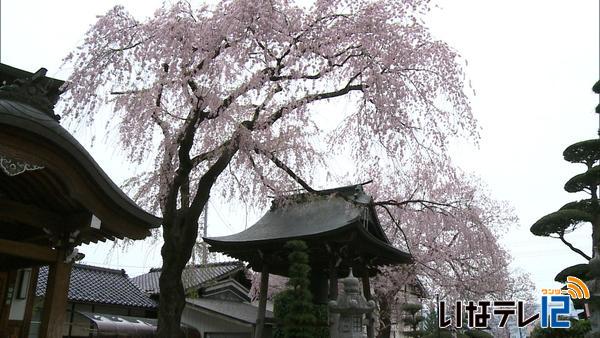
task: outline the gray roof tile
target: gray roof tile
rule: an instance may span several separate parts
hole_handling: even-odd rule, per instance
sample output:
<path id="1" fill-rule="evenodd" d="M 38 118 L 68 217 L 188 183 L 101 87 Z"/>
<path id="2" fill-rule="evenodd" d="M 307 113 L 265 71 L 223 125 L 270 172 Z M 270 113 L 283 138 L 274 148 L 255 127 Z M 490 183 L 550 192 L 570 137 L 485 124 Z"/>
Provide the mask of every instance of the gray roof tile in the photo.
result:
<path id="1" fill-rule="evenodd" d="M 71 273 L 68 296 L 69 301 L 100 304 L 108 304 L 142 308 L 153 309 L 157 307 L 156 303 L 142 292 L 128 277 L 124 270 L 117 270 L 91 266 L 80 264 L 74 264 Z M 36 296 L 44 296 L 46 289 L 48 274 L 48 266 L 40 267 L 36 292 Z"/>
<path id="2" fill-rule="evenodd" d="M 207 282 L 214 281 L 221 277 L 243 269 L 244 267 L 243 263 L 238 261 L 230 261 L 232 262 L 210 263 L 205 266 L 203 265 L 190 266 L 185 268 L 182 274 L 182 280 L 185 291 L 186 290 L 199 287 Z M 131 279 L 141 290 L 149 294 L 157 294 L 160 292 L 159 279 L 161 273 L 161 269 L 151 269 L 149 273 L 138 276 Z"/>

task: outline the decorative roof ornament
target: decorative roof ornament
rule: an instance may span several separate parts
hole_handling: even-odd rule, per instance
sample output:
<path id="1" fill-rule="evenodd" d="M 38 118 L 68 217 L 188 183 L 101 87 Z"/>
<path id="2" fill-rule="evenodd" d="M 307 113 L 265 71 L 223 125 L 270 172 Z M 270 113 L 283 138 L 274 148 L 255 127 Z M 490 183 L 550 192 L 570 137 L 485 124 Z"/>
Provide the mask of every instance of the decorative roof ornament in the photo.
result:
<path id="1" fill-rule="evenodd" d="M 0 153 L 0 167 L 4 173 L 5 173 L 9 176 L 15 176 L 20 174 L 26 171 L 31 171 L 43 169 L 45 167 L 38 165 L 29 163 L 17 160 L 6 156 Z"/>
<path id="2" fill-rule="evenodd" d="M 50 117 L 58 122 L 60 120 L 60 116 L 54 113 L 54 106 L 58 100 L 58 96 L 52 94 L 50 89 L 51 83 L 45 76 L 47 72 L 46 68 L 41 68 L 29 78 L 17 79 L 11 84 L 0 86 L 0 98 L 15 100 L 29 105 L 40 110 Z"/>

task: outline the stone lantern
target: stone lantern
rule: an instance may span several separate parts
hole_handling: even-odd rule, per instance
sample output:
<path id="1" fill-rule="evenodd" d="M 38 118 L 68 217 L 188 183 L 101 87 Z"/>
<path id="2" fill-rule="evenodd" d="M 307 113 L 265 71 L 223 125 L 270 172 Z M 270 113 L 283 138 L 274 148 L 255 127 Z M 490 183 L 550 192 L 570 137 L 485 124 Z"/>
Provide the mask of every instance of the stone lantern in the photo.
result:
<path id="1" fill-rule="evenodd" d="M 365 318 L 370 319 L 375 308 L 375 302 L 372 300 L 367 301 L 364 296 L 360 294 L 360 282 L 352 273 L 352 268 L 347 278 L 342 279 L 344 290 L 335 301 L 330 301 L 328 305 L 330 317 L 339 316 L 338 320 L 334 320 L 330 328 L 330 336 L 333 338 L 365 338 L 366 336 L 363 332 L 363 321 Z"/>

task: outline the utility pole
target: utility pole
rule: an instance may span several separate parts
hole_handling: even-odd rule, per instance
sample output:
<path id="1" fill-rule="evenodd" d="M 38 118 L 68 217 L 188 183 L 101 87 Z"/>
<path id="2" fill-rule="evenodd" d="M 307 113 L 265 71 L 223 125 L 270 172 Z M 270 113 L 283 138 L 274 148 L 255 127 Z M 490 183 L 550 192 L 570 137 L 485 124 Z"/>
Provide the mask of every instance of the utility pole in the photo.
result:
<path id="1" fill-rule="evenodd" d="M 440 309 L 439 294 L 436 294 L 437 310 L 438 327 L 437 328 L 437 338 L 440 338 L 440 325 L 441 321 L 440 314 Z"/>
<path id="2" fill-rule="evenodd" d="M 207 219 L 208 204 L 208 200 L 204 207 L 203 214 L 204 212 L 203 223 L 203 238 L 207 237 L 208 217 Z M 207 245 L 203 240 L 202 245 L 202 264 L 205 265 L 207 264 L 208 252 Z"/>

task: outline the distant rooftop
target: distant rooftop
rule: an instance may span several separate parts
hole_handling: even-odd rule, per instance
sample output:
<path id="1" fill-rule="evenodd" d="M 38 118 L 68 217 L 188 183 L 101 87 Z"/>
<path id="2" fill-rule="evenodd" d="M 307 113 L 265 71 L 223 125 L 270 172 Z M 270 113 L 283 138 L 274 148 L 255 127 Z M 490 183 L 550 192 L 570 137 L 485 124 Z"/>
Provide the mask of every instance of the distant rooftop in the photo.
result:
<path id="1" fill-rule="evenodd" d="M 235 272 L 243 270 L 244 264 L 239 261 L 229 261 L 231 262 L 211 263 L 204 265 L 187 266 L 182 273 L 182 280 L 185 291 L 191 288 L 197 288 L 211 281 L 215 281 L 220 278 L 226 276 Z M 161 273 L 161 269 L 157 268 L 152 268 L 150 272 L 133 278 L 130 280 L 134 283 L 143 291 L 152 295 L 160 293 L 159 280 Z"/>
<path id="2" fill-rule="evenodd" d="M 114 305 L 151 309 L 155 309 L 157 305 L 154 301 L 144 294 L 128 277 L 124 270 L 118 270 L 79 264 L 74 264 L 71 273 L 68 295 L 68 300 L 72 302 L 81 303 L 88 303 Z M 36 296 L 45 296 L 48 274 L 48 267 L 44 266 L 39 269 Z"/>
<path id="3" fill-rule="evenodd" d="M 258 307 L 248 303 L 235 302 L 210 299 L 193 299 L 187 298 L 186 300 L 187 304 L 192 305 L 192 308 L 195 308 L 210 312 L 219 314 L 249 324 L 256 324 Z M 267 322 L 271 322 L 274 317 L 273 312 L 267 310 L 265 314 Z"/>

